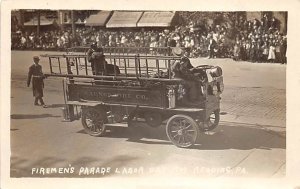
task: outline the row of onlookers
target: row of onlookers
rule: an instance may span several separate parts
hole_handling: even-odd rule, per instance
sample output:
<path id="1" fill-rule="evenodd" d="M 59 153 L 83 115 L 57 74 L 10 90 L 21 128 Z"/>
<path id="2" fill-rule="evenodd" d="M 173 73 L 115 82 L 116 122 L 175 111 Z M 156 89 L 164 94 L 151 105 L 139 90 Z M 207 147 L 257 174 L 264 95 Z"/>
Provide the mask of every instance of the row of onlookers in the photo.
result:
<path id="1" fill-rule="evenodd" d="M 232 57 L 236 60 L 244 60 L 256 62 L 286 62 L 285 54 L 287 46 L 286 41 L 286 37 L 279 33 L 277 26 L 273 24 L 265 26 L 263 19 L 260 21 L 256 20 L 250 21 L 240 20 L 235 29 L 235 39 L 229 36 L 228 28 L 223 25 L 218 25 L 200 30 L 194 30 L 192 22 L 184 26 L 177 26 L 173 29 L 131 30 L 125 29 L 121 31 L 117 30 L 99 29 L 82 27 L 76 29 L 76 34 L 74 37 L 70 29 L 63 31 L 56 30 L 41 32 L 39 38 L 35 32 L 26 32 L 19 30 L 13 33 L 12 38 L 12 49 L 31 50 L 39 49 L 46 50 L 64 50 L 71 47 L 78 46 L 89 46 L 90 43 L 96 42 L 98 46 L 109 47 L 148 47 L 151 49 L 158 47 L 178 47 L 185 48 L 189 53 L 190 57 L 206 57 L 213 58 L 226 57 L 224 58 Z"/>

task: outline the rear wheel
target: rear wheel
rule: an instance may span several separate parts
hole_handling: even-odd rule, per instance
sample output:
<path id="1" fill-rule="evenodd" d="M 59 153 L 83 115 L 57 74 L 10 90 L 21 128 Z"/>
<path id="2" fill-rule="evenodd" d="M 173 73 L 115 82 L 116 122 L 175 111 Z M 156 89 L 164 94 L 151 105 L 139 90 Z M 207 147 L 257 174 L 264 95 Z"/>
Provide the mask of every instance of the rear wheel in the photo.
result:
<path id="1" fill-rule="evenodd" d="M 83 108 L 82 111 L 82 116 L 81 121 L 82 119 L 82 124 L 86 133 L 92 136 L 103 136 L 105 133 L 105 128 L 106 130 L 105 123 L 107 123 L 107 118 L 106 113 L 103 109 L 102 111 L 100 108 L 87 107 L 89 108 Z"/>
<path id="2" fill-rule="evenodd" d="M 214 129 L 218 126 L 220 119 L 220 110 L 216 110 L 212 112 L 207 120 L 200 124 L 200 130 L 205 132 L 206 131 L 210 131 Z"/>
<path id="3" fill-rule="evenodd" d="M 160 112 L 145 112 L 144 117 L 146 121 L 147 124 L 152 127 L 159 127 L 161 125 L 162 121 L 162 116 Z"/>
<path id="4" fill-rule="evenodd" d="M 196 122 L 190 117 L 185 115 L 173 115 L 168 121 L 166 127 L 166 132 L 169 139 L 172 143 L 178 147 L 185 148 L 187 148 L 191 146 L 196 142 L 198 134 L 198 126 Z"/>

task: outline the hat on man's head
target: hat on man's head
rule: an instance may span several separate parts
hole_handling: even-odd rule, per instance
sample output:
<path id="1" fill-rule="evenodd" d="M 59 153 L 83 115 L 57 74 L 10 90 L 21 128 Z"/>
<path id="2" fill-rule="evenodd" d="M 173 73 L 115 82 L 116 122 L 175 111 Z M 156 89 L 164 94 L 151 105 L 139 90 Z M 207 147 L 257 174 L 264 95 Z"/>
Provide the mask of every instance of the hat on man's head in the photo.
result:
<path id="1" fill-rule="evenodd" d="M 184 52 L 183 51 L 182 49 L 178 47 L 174 47 L 173 49 L 172 47 L 172 51 L 173 55 L 178 56 L 182 56 Z"/>
<path id="2" fill-rule="evenodd" d="M 33 60 L 40 60 L 39 56 L 33 56 Z"/>
<path id="3" fill-rule="evenodd" d="M 90 44 L 90 47 L 93 48 L 97 48 L 97 44 L 98 43 L 94 42 Z"/>
<path id="4" fill-rule="evenodd" d="M 181 61 L 184 62 L 189 62 L 189 58 L 185 56 L 183 57 L 181 57 Z"/>

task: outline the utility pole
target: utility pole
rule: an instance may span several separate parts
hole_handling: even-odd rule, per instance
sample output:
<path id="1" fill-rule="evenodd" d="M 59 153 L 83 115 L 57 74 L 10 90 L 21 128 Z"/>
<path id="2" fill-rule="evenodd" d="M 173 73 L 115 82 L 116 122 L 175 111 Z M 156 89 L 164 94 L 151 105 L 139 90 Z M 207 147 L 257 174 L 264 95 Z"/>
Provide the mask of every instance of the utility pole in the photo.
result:
<path id="1" fill-rule="evenodd" d="M 65 30 L 64 29 L 64 22 L 63 24 L 64 20 L 64 15 L 62 11 L 63 10 L 58 10 L 57 13 L 58 21 L 60 28 L 61 31 Z"/>
<path id="2" fill-rule="evenodd" d="M 40 12 L 41 11 L 37 10 L 37 22 L 38 20 L 37 27 L 37 36 L 40 37 Z"/>
<path id="3" fill-rule="evenodd" d="M 71 10 L 71 16 L 72 30 L 72 34 L 74 38 L 75 36 L 75 21 L 74 10 Z"/>

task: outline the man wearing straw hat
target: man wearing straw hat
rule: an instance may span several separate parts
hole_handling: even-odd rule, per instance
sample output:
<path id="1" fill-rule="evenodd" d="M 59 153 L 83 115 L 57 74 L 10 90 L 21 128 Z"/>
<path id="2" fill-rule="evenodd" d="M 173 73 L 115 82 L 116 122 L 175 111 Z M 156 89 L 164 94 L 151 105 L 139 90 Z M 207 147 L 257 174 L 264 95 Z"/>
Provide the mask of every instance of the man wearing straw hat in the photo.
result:
<path id="1" fill-rule="evenodd" d="M 37 56 L 33 56 L 34 64 L 29 67 L 29 69 L 27 81 L 27 87 L 29 87 L 32 79 L 32 85 L 33 95 L 35 98 L 34 105 L 39 105 L 38 102 L 40 102 L 41 103 L 39 104 L 45 108 L 47 107 L 44 102 L 42 96 L 43 98 L 43 92 L 44 84 L 43 79 L 45 78 L 43 73 L 42 71 L 42 67 L 39 63 L 40 58 Z"/>
<path id="2" fill-rule="evenodd" d="M 183 103 L 187 105 L 192 104 L 194 105 L 194 102 L 197 101 L 199 96 L 198 92 L 199 84 L 198 79 L 193 73 L 194 68 L 190 62 L 189 58 L 188 57 L 188 52 L 184 52 L 181 48 L 173 48 L 172 51 L 175 56 L 181 56 L 181 60 L 180 61 L 176 61 L 172 66 L 173 77 L 175 78 L 179 78 L 184 79 L 184 87 L 186 88 L 188 96 L 188 99 L 184 98 Z"/>

